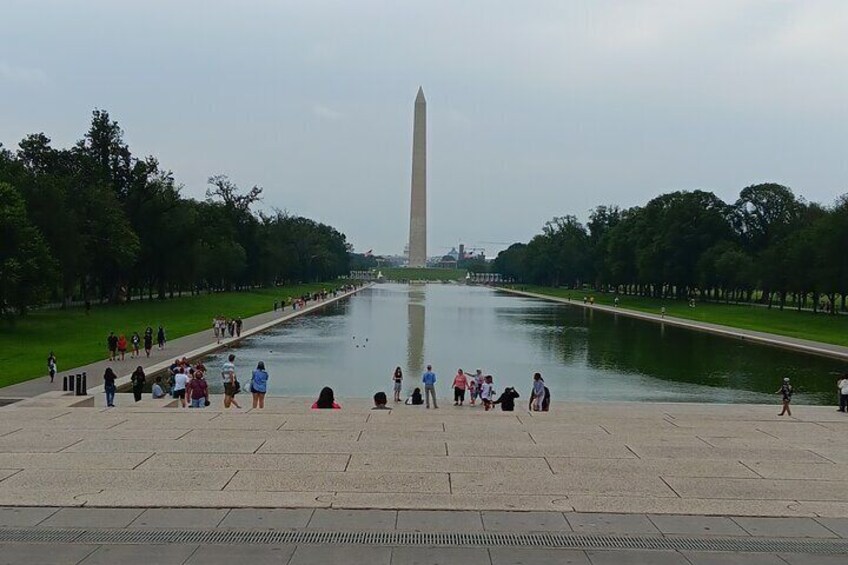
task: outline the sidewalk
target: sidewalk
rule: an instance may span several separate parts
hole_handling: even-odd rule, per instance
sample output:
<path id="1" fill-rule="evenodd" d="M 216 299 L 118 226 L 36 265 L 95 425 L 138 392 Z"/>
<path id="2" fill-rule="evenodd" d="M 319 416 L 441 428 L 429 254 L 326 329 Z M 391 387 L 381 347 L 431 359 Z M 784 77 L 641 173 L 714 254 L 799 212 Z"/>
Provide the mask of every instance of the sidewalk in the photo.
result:
<path id="1" fill-rule="evenodd" d="M 252 565 L 279 564 L 297 565 L 339 563 L 358 565 L 464 564 L 475 565 L 561 564 L 590 565 L 636 564 L 667 565 L 843 565 L 848 545 L 848 521 L 798 518 L 774 519 L 765 518 L 596 514 L 548 512 L 478 512 L 294 509 L 36 508 L 0 508 L 0 539 L 3 543 L 2 562 L 52 564 L 142 563 L 215 565 L 243 561 Z"/>
<path id="2" fill-rule="evenodd" d="M 498 291 L 516 295 L 565 304 L 575 307 L 580 307 L 644 320 L 699 331 L 703 331 L 727 337 L 795 350 L 827 357 L 848 361 L 848 347 L 801 339 L 764 332 L 735 328 L 728 326 L 658 315 L 632 310 L 622 307 L 616 307 L 597 304 L 585 304 L 575 301 L 548 295 L 499 287 L 492 287 Z"/>
<path id="3" fill-rule="evenodd" d="M 135 368 L 141 364 L 148 376 L 169 366 L 173 360 L 185 356 L 191 359 L 205 355 L 218 349 L 228 347 L 244 339 L 275 325 L 322 308 L 327 305 L 346 298 L 370 286 L 366 285 L 323 301 L 312 302 L 306 308 L 294 311 L 289 308 L 260 314 L 243 320 L 243 329 L 240 337 L 222 339 L 220 344 L 217 344 L 211 327 L 207 330 L 168 341 L 161 351 L 155 344 L 149 358 L 142 353 L 141 357 L 133 359 L 127 354 L 124 361 L 110 361 L 106 359 L 58 373 L 52 385 L 46 376 L 0 388 L 0 397 L 15 398 L 30 398 L 49 392 L 62 390 L 62 377 L 86 372 L 89 391 L 97 391 L 97 387 L 102 386 L 102 377 L 107 367 L 112 367 L 118 376 L 118 387 L 126 384 Z M 104 347 L 104 356 L 107 354 Z"/>

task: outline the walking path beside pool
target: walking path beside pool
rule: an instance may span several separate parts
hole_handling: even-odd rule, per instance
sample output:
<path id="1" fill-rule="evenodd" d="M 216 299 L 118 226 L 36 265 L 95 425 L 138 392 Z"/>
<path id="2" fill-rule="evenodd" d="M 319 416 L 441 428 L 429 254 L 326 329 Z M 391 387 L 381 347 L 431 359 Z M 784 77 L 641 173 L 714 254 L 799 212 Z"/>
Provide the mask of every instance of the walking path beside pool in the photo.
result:
<path id="1" fill-rule="evenodd" d="M 216 350 L 233 345 L 244 339 L 278 324 L 320 309 L 329 304 L 346 298 L 371 285 L 367 285 L 322 301 L 310 302 L 307 307 L 294 311 L 290 307 L 275 311 L 271 311 L 244 319 L 241 337 L 230 337 L 222 339 L 220 344 L 217 343 L 210 323 L 209 329 L 168 341 L 162 350 L 154 343 L 150 358 L 146 357 L 143 350 L 139 358 L 132 358 L 128 351 L 124 361 L 111 361 L 106 359 L 58 373 L 52 384 L 47 376 L 0 388 L 0 398 L 30 398 L 44 393 L 62 391 L 62 377 L 66 375 L 75 375 L 86 371 L 88 388 L 97 391 L 103 382 L 102 377 L 107 367 L 112 367 L 118 376 L 117 385 L 122 386 L 129 382 L 130 376 L 137 366 L 141 365 L 149 376 L 170 366 L 174 359 L 185 357 L 191 359 L 204 356 Z M 103 337 L 104 357 L 108 355 L 106 348 L 106 336 L 112 328 L 104 328 Z"/>
<path id="2" fill-rule="evenodd" d="M 498 287 L 493 287 L 497 291 L 579 307 L 670 325 L 765 344 L 848 361 L 848 347 L 751 330 L 742 329 L 711 323 L 684 319 L 632 310 L 625 307 L 618 307 L 596 304 L 586 304 L 565 298 L 513 289 Z"/>

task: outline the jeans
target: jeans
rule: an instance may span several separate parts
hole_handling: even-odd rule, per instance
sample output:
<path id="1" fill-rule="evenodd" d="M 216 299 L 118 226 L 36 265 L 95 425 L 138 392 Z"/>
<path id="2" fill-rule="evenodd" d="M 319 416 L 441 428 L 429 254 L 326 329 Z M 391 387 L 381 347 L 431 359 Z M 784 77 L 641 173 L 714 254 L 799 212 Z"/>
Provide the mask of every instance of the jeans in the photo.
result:
<path id="1" fill-rule="evenodd" d="M 205 397 L 201 397 L 203 398 L 195 399 L 191 399 L 191 408 L 201 408 L 205 407 Z"/>
<path id="2" fill-rule="evenodd" d="M 432 395 L 433 405 L 434 408 L 438 408 L 436 401 L 435 389 L 434 385 L 425 385 L 425 389 L 426 407 L 429 408 L 430 406 L 430 398 Z"/>
<path id="3" fill-rule="evenodd" d="M 116 392 L 115 388 L 110 390 L 106 390 L 106 396 L 107 406 L 113 406 Z"/>

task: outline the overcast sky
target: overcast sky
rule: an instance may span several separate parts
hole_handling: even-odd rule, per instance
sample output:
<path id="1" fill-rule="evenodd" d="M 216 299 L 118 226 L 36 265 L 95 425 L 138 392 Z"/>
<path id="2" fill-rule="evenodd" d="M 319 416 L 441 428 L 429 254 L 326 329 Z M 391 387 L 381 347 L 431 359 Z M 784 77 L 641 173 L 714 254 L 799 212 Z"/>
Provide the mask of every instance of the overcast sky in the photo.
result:
<path id="1" fill-rule="evenodd" d="M 428 101 L 429 254 L 442 254 L 461 241 L 493 254 L 510 242 L 528 240 L 553 215 L 573 214 L 584 220 L 597 204 L 636 205 L 666 190 L 706 189 L 731 202 L 745 185 L 769 181 L 784 183 L 809 200 L 829 203 L 848 190 L 848 1 L 839 0 L 506 1 L 498 0 L 428 1 L 138 0 L 0 0 L 0 142 L 13 149 L 25 134 L 43 131 L 59 146 L 69 145 L 85 132 L 93 107 L 105 109 L 119 122 L 135 155 L 154 154 L 183 186 L 185 195 L 202 198 L 209 175 L 226 173 L 239 185 L 265 187 L 264 207 L 276 207 L 332 224 L 345 233 L 359 252 L 401 253 L 408 234 L 413 99 L 422 84 Z"/>

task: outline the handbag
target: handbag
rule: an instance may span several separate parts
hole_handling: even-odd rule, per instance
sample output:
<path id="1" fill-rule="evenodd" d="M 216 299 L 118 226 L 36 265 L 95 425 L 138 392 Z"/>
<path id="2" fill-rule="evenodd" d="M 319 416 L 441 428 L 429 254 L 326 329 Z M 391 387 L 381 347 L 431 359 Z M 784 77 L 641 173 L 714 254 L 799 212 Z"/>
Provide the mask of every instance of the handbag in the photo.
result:
<path id="1" fill-rule="evenodd" d="M 234 385 L 234 392 L 233 390 L 234 395 L 237 394 L 241 391 L 241 386 L 239 381 L 237 380 L 235 380 Z"/>

